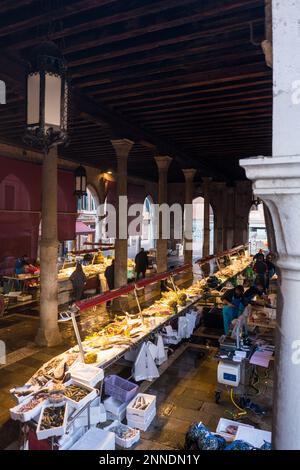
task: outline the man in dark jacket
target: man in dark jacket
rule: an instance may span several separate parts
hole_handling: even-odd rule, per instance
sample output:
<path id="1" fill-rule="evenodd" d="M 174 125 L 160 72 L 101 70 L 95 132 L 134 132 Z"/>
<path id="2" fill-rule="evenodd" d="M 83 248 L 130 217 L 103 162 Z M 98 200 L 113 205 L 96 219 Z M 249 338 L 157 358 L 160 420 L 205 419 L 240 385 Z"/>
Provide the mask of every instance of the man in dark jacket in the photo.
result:
<path id="1" fill-rule="evenodd" d="M 141 251 L 136 255 L 135 259 L 135 263 L 136 279 L 138 280 L 141 273 L 142 275 L 142 277 L 145 278 L 146 271 L 148 267 L 148 258 L 147 254 L 144 249 L 145 248 L 141 248 Z"/>
<path id="2" fill-rule="evenodd" d="M 115 286 L 115 261 L 113 258 L 111 265 L 107 266 L 107 267 L 105 270 L 104 275 L 106 279 L 109 290 L 113 290 Z M 106 306 L 109 307 L 111 306 L 111 300 L 107 301 Z"/>
<path id="3" fill-rule="evenodd" d="M 82 299 L 85 284 L 87 279 L 85 274 L 80 263 L 77 263 L 75 271 L 74 271 L 70 277 L 73 287 L 75 299 L 75 301 L 78 301 Z"/>
<path id="4" fill-rule="evenodd" d="M 261 253 L 257 258 L 257 259 L 254 265 L 253 269 L 256 275 L 256 284 L 258 283 L 263 284 L 264 288 L 266 286 L 266 282 L 268 273 L 268 268 L 266 263 L 265 262 L 264 257 Z"/>
<path id="5" fill-rule="evenodd" d="M 107 266 L 107 267 L 104 274 L 108 285 L 109 290 L 113 290 L 114 289 L 115 279 L 114 281 L 115 275 L 114 277 L 115 265 L 115 261 L 113 258 L 111 265 Z"/>

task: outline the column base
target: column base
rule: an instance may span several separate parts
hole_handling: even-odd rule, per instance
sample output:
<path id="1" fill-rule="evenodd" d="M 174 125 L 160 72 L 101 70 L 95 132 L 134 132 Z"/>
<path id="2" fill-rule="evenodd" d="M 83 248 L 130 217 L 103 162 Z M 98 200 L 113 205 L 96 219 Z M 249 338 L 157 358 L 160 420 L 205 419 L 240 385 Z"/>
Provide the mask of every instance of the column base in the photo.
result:
<path id="1" fill-rule="evenodd" d="M 62 343 L 62 337 L 58 328 L 59 327 L 50 329 L 39 328 L 38 330 L 35 339 L 35 343 L 40 346 L 47 347 L 51 347 L 56 346 Z"/>

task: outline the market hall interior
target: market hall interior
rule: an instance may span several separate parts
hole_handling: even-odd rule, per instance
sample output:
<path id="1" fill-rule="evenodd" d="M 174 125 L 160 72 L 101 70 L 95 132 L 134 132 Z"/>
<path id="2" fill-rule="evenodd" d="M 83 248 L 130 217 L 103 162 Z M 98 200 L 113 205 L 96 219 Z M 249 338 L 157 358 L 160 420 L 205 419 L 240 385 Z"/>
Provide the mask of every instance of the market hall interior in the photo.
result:
<path id="1" fill-rule="evenodd" d="M 222 417 L 272 433 L 272 446 L 276 449 L 300 449 L 300 419 L 296 404 L 300 389 L 300 371 L 297 359 L 300 325 L 296 313 L 300 298 L 300 222 L 295 216 L 300 210 L 299 89 L 300 58 L 293 53 L 300 45 L 297 22 L 300 10 L 296 1 L 275 2 L 259 0 L 232 1 L 154 0 L 123 2 L 119 0 L 54 1 L 20 0 L 0 4 L 0 87 L 0 273 L 1 277 L 0 316 L 1 363 L 0 368 L 0 447 L 23 448 L 17 437 L 26 435 L 26 445 L 38 446 L 39 425 L 31 422 L 33 436 L 28 440 L 18 409 L 11 420 L 14 403 L 10 390 L 27 382 L 33 387 L 37 371 L 49 378 L 57 371 L 58 361 L 45 372 L 45 364 L 58 358 L 72 371 L 74 357 L 104 370 L 104 389 L 95 389 L 112 398 L 107 377 L 120 377 L 139 385 L 138 394 L 156 396 L 156 412 L 147 431 L 140 427 L 141 437 L 135 448 L 181 448 L 189 443 L 188 429 L 195 421 L 204 423 L 208 432 L 215 432 Z M 260 248 L 264 257 L 270 252 L 275 269 L 269 284 L 265 278 L 268 301 L 258 308 L 258 301 L 237 318 L 233 347 L 219 342 L 227 309 L 225 293 L 243 281 L 246 289 L 265 275 L 251 268 L 256 264 L 252 257 Z M 139 376 L 137 357 L 126 356 L 133 348 L 144 350 L 151 341 L 157 347 L 163 339 L 165 360 L 155 357 L 152 376 Z M 169 237 L 164 236 L 161 217 L 154 213 L 156 204 L 181 207 L 181 224 L 171 217 Z M 122 236 L 122 230 L 132 224 L 133 214 L 124 215 L 123 199 L 141 206 L 140 232 Z M 249 225 L 249 212 L 261 211 L 266 229 L 266 240 L 248 239 L 255 229 Z M 85 275 L 82 290 L 72 277 L 76 263 Z M 202 197 L 200 238 L 193 202 Z M 109 232 L 105 215 L 116 214 L 116 233 Z M 246 359 L 239 354 L 232 361 L 232 350 L 240 351 L 240 335 L 245 343 Z M 145 271 L 136 258 L 143 250 L 149 254 Z M 108 268 L 114 259 L 113 286 L 109 288 Z M 255 337 L 255 351 L 251 357 L 246 340 Z M 263 358 L 252 359 L 262 344 L 266 345 Z M 275 345 L 267 370 L 261 364 Z M 127 424 L 139 425 L 126 408 Z M 195 320 L 193 331 L 187 332 L 192 316 Z M 106 408 L 106 416 L 120 416 Z M 245 378 L 247 391 L 239 392 Z M 52 447 L 58 437 L 50 433 Z M 104 425 L 89 428 L 103 431 Z M 244 368 L 251 378 L 243 377 Z M 245 433 L 245 425 L 236 432 Z"/>

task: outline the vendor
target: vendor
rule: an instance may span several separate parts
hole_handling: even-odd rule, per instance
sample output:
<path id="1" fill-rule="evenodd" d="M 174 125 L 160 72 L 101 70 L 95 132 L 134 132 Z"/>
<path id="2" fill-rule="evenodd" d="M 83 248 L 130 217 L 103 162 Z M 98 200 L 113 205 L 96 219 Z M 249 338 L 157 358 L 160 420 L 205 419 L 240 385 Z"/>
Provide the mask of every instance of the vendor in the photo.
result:
<path id="1" fill-rule="evenodd" d="M 142 275 L 142 277 L 145 278 L 147 267 L 148 269 L 148 259 L 147 252 L 143 249 L 145 248 L 141 248 L 140 252 L 136 255 L 135 260 L 135 264 L 136 280 L 138 280 L 140 276 L 141 273 Z"/>
<path id="2" fill-rule="evenodd" d="M 258 259 L 259 258 L 263 257 L 263 262 L 264 260 L 264 253 L 262 249 L 261 249 L 253 256 L 253 260 L 255 263 Z"/>
<path id="3" fill-rule="evenodd" d="M 268 271 L 267 274 L 266 285 L 267 289 L 269 288 L 269 284 L 270 280 L 274 275 L 276 271 L 276 269 L 274 264 L 272 260 L 272 255 L 269 253 L 266 258 L 266 263 Z"/>
<path id="4" fill-rule="evenodd" d="M 70 277 L 70 281 L 72 282 L 74 293 L 75 301 L 78 301 L 82 299 L 85 284 L 86 284 L 87 279 L 82 267 L 81 263 L 77 263 L 76 268 Z"/>
<path id="5" fill-rule="evenodd" d="M 25 269 L 28 264 L 27 258 L 28 259 L 27 255 L 24 255 L 16 259 L 15 266 L 15 273 L 16 275 L 23 274 L 25 273 Z"/>
<path id="6" fill-rule="evenodd" d="M 263 254 L 258 254 L 256 261 L 253 267 L 256 277 L 256 284 L 258 283 L 262 283 L 265 287 L 267 282 L 267 278 L 268 270 L 267 264 L 265 263 L 264 256 Z"/>
<path id="7" fill-rule="evenodd" d="M 239 285 L 232 289 L 228 290 L 222 297 L 223 305 L 224 303 L 223 310 L 223 315 L 224 331 L 226 335 L 228 334 L 232 320 L 238 318 L 242 314 L 244 309 L 247 304 L 247 302 L 244 296 L 244 290 L 243 286 Z"/>
<path id="8" fill-rule="evenodd" d="M 265 287 L 262 282 L 258 282 L 257 284 L 252 286 L 245 291 L 244 296 L 246 300 L 248 303 L 251 302 L 254 298 L 256 296 L 260 297 L 264 299 L 268 299 L 267 298 Z"/>
<path id="9" fill-rule="evenodd" d="M 108 287 L 109 290 L 113 290 L 115 286 L 115 260 L 113 259 L 111 263 L 111 265 L 107 266 L 104 273 Z M 106 304 L 107 308 L 109 305 L 110 307 L 111 301 L 108 301 Z"/>

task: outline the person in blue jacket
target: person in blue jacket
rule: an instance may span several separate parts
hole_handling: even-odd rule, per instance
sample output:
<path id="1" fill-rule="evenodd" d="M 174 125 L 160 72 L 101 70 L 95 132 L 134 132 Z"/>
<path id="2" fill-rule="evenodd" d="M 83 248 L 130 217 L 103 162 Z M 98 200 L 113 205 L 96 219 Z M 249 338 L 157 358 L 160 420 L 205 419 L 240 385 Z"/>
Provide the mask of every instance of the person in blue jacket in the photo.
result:
<path id="1" fill-rule="evenodd" d="M 243 286 L 239 285 L 234 288 L 227 291 L 222 297 L 223 305 L 224 303 L 223 309 L 223 313 L 224 331 L 226 335 L 228 334 L 232 320 L 237 318 L 243 313 L 244 309 L 248 302 L 244 296 L 244 290 Z"/>
<path id="2" fill-rule="evenodd" d="M 248 303 L 252 301 L 256 296 L 266 300 L 267 298 L 266 290 L 263 284 L 264 283 L 258 282 L 257 284 L 250 287 L 245 291 L 244 296 L 246 300 Z"/>
<path id="3" fill-rule="evenodd" d="M 15 274 L 23 274 L 25 271 L 25 266 L 28 265 L 27 259 L 27 255 L 23 255 L 23 256 L 16 259 L 15 266 Z"/>

